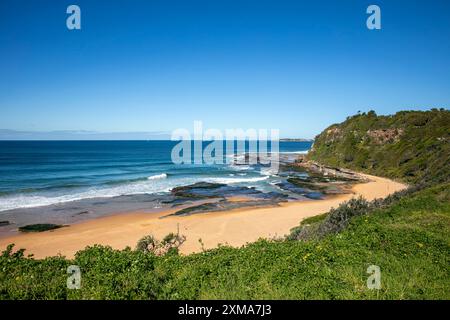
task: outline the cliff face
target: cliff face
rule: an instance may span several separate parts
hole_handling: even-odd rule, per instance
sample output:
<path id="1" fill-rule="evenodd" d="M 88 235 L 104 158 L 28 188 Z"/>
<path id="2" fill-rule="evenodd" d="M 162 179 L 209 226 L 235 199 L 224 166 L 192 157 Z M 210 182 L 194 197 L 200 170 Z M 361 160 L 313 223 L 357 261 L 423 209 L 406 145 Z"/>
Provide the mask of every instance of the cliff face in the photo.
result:
<path id="1" fill-rule="evenodd" d="M 316 137 L 312 150 L 308 155 L 308 159 L 332 166 L 337 166 L 402 180 L 412 183 L 435 183 L 446 182 L 450 180 L 450 111 L 445 109 L 433 109 L 429 111 L 404 111 L 388 116 L 377 116 L 373 111 L 353 116 L 339 124 L 333 124 Z"/>

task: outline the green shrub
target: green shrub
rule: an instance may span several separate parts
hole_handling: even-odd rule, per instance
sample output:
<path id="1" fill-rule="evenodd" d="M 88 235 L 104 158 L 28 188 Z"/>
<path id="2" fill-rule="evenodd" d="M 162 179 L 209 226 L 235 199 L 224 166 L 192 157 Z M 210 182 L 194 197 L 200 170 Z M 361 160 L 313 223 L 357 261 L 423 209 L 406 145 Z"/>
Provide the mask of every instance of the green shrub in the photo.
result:
<path id="1" fill-rule="evenodd" d="M 158 242 L 153 235 L 149 235 L 142 237 L 138 242 L 135 249 L 138 251 L 145 252 L 149 252 L 153 251 L 156 247 Z"/>
<path id="2" fill-rule="evenodd" d="M 186 237 L 182 235 L 170 233 L 164 237 L 162 241 L 157 240 L 156 238 L 151 235 L 145 236 L 138 241 L 136 248 L 136 250 L 146 253 L 152 253 L 156 255 L 164 255 L 168 253 L 178 253 L 178 249 L 181 245 L 186 239 Z"/>

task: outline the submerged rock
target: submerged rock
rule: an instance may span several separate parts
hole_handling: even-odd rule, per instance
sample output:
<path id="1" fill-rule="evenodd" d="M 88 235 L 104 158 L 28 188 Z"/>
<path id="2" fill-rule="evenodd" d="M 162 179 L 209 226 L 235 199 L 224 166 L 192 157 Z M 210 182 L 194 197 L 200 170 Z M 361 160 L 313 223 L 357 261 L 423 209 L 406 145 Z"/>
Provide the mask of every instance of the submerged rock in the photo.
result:
<path id="1" fill-rule="evenodd" d="M 317 200 L 323 199 L 324 194 L 321 192 L 316 191 L 298 186 L 290 182 L 286 181 L 287 182 L 283 182 L 276 184 L 278 187 L 289 192 L 300 195 L 307 198 Z"/>
<path id="2" fill-rule="evenodd" d="M 83 211 L 81 211 L 76 213 L 73 215 L 71 216 L 73 217 L 81 215 L 85 215 L 91 213 L 91 211 L 87 210 Z"/>
<path id="3" fill-rule="evenodd" d="M 257 207 L 274 206 L 278 206 L 279 201 L 265 200 L 257 200 L 241 201 L 237 202 L 233 201 L 222 200 L 217 202 L 209 203 L 205 203 L 181 209 L 174 213 L 168 216 L 184 216 L 201 213 L 210 212 L 225 211 L 230 210 L 247 207 Z"/>
<path id="4" fill-rule="evenodd" d="M 294 184 L 290 182 L 286 181 L 284 182 L 280 182 L 275 185 L 282 189 L 293 193 L 299 194 L 303 194 L 307 192 L 309 192 L 310 191 L 306 189 L 295 185 L 296 184 Z"/>
<path id="5" fill-rule="evenodd" d="M 191 185 L 182 186 L 176 187 L 171 190 L 172 195 L 177 197 L 190 198 L 204 198 L 217 197 L 217 192 L 213 191 L 226 186 L 225 184 L 213 183 L 203 182 L 199 182 Z"/>
<path id="6" fill-rule="evenodd" d="M 172 195 L 180 198 L 197 199 L 218 198 L 222 198 L 230 196 L 249 195 L 249 196 L 262 194 L 262 192 L 257 190 L 254 188 L 238 186 L 233 186 L 219 183 L 199 182 L 194 184 L 185 186 L 176 187 L 171 190 Z"/>
<path id="7" fill-rule="evenodd" d="M 20 227 L 19 226 L 19 231 L 24 232 L 40 232 L 57 229 L 63 227 L 62 225 L 52 224 L 30 224 L 32 225 L 28 225 Z"/>

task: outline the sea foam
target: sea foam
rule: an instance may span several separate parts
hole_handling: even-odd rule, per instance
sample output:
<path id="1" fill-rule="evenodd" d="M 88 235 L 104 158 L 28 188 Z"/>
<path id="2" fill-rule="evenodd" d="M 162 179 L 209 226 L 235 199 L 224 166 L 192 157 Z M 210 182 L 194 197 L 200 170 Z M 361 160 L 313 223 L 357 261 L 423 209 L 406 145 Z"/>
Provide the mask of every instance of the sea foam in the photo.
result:
<path id="1" fill-rule="evenodd" d="M 148 180 L 152 180 L 163 179 L 167 178 L 167 174 L 163 173 L 161 174 L 150 176 L 146 179 Z"/>

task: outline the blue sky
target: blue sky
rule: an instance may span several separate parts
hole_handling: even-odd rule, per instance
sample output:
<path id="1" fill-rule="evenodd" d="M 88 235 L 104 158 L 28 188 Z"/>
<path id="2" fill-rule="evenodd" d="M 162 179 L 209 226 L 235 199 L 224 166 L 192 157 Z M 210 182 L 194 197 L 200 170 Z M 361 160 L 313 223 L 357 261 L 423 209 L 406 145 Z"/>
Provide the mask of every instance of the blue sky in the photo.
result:
<path id="1" fill-rule="evenodd" d="M 406 109 L 448 108 L 450 104 L 450 1 L 362 1 L 358 0 L 334 1 L 195 0 L 105 1 L 94 0 L 46 1 L 1 0 L 0 5 L 0 129 L 27 131 L 44 131 L 79 130 L 109 132 L 167 132 L 180 127 L 192 129 L 194 120 L 202 120 L 206 128 L 279 128 L 283 137 L 313 137 L 330 124 L 344 120 L 348 115 L 373 109 L 382 115 Z M 370 31 L 366 27 L 366 9 L 372 3 L 381 7 L 382 29 Z M 75 3 L 81 7 L 81 30 L 70 31 L 66 27 L 66 7 Z"/>

